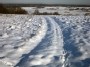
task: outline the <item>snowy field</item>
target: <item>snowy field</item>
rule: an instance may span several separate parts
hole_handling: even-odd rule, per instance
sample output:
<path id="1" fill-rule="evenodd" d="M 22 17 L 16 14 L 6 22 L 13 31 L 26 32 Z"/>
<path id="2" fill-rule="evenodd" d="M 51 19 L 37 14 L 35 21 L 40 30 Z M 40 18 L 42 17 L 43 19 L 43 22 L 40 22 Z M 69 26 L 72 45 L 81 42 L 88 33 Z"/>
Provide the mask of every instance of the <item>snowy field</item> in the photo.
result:
<path id="1" fill-rule="evenodd" d="M 85 15 L 77 16 L 59 16 L 51 15 L 53 16 L 48 15 L 44 16 L 45 15 L 10 15 L 0 14 L 0 67 L 90 67 L 90 16 L 83 16 Z"/>
<path id="2" fill-rule="evenodd" d="M 22 9 L 24 9 L 29 13 L 27 14 L 32 14 L 36 11 L 34 10 L 38 10 L 39 13 L 58 13 L 60 15 L 65 15 L 63 16 L 67 15 L 71 15 L 75 16 L 80 15 L 90 15 L 90 7 L 69 7 L 71 6 L 63 7 L 65 6 L 61 7 L 63 6 L 58 6 L 52 7 L 54 6 L 50 7 L 49 6 L 47 7 L 22 7 Z"/>

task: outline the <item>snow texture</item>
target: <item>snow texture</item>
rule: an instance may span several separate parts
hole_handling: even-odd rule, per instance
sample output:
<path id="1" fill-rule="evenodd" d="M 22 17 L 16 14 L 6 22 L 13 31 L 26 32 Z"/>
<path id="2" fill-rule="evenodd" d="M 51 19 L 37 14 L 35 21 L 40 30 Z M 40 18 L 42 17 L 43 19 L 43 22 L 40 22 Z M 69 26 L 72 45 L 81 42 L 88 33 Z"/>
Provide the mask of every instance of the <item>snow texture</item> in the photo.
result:
<path id="1" fill-rule="evenodd" d="M 54 16 L 56 15 L 48 16 L 44 16 L 36 15 L 38 16 L 22 15 L 2 15 L 4 14 L 0 15 L 0 67 L 89 67 L 90 65 L 90 28 L 90 16 Z"/>

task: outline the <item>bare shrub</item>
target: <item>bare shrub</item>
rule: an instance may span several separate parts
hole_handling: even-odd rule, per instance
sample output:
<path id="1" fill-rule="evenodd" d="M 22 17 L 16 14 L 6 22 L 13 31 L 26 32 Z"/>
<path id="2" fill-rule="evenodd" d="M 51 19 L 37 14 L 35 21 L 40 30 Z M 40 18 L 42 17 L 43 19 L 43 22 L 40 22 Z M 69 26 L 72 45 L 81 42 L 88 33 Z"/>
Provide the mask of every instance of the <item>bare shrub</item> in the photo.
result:
<path id="1" fill-rule="evenodd" d="M 0 13 L 5 14 L 27 14 L 27 11 L 26 11 L 20 7 L 6 7 L 0 6 Z"/>

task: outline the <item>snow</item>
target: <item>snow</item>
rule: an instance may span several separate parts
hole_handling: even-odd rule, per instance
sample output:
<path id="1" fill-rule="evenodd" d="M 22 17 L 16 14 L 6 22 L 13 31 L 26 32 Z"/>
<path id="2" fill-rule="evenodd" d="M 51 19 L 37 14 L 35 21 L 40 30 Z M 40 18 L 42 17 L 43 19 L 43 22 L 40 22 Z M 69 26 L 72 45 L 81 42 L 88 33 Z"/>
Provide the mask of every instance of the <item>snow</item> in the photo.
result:
<path id="1" fill-rule="evenodd" d="M 36 15 L 38 16 L 22 15 L 7 15 L 3 14 L 5 15 L 0 15 L 0 51 L 0 66 L 5 67 L 34 67 L 32 66 L 41 67 L 58 67 L 56 66 L 63 67 L 67 67 L 65 66 L 69 65 L 69 67 L 75 66 L 75 63 L 80 62 L 82 62 L 84 66 L 86 64 L 82 61 L 84 61 L 88 58 L 90 58 L 90 35 L 90 16 L 83 16 L 85 15 L 79 16 L 59 16 L 51 15 L 53 16 L 47 15 L 49 16 L 44 16 Z"/>
<path id="2" fill-rule="evenodd" d="M 63 35 L 69 38 L 65 39 L 66 45 L 67 45 L 69 46 L 65 47 L 67 53 L 68 52 L 70 54 L 71 58 L 69 57 L 68 56 L 68 61 L 66 61 L 72 63 L 70 65 L 75 65 L 73 63 L 78 63 L 76 62 L 80 61 L 84 64 L 82 65 L 86 64 L 82 62 L 84 60 L 88 58 L 90 58 L 90 49 L 89 51 L 90 46 L 90 42 L 88 38 L 89 38 L 90 38 L 90 36 L 88 35 L 90 31 L 89 28 L 90 28 L 89 25 L 90 27 L 90 22 L 89 18 L 90 18 L 89 16 L 67 16 L 69 17 L 65 16 L 61 16 L 63 17 L 56 17 L 60 19 L 58 19 L 59 21 L 57 22 L 62 22 L 63 26 L 62 29 L 65 34 L 65 30 L 66 32 L 70 32 L 65 35 Z M 71 50 L 70 48 L 68 49 L 66 48 L 72 46 L 72 45 L 75 46 L 75 50 L 76 48 L 78 49 L 74 51 L 71 47 Z M 65 21 L 63 22 L 70 22 L 68 23 L 63 23 L 61 19 L 64 18 L 66 19 L 64 19 Z M 77 56 L 78 52 L 79 52 L 81 53 L 82 54 Z M 73 53 L 76 52 L 75 54 Z M 85 38 L 86 36 L 87 38 Z M 87 61 L 86 63 L 88 63 Z M 69 66 L 71 67 L 73 66 Z M 72 30 L 69 30 L 70 29 Z M 66 36 L 67 35 L 69 36 Z M 71 44 L 70 43 L 71 41 Z"/>
<path id="3" fill-rule="evenodd" d="M 87 12 L 89 16 L 90 14 L 89 15 L 90 11 L 90 7 L 68 7 L 70 6 L 64 7 L 65 6 L 61 7 L 63 6 L 58 6 L 52 7 L 54 6 L 51 7 L 47 6 L 45 7 L 40 8 L 38 7 L 21 7 L 24 9 L 29 13 L 27 14 L 32 14 L 36 11 L 34 10 L 38 10 L 40 13 L 44 13 L 44 12 L 48 13 L 52 13 L 56 12 L 61 15 L 66 15 L 64 16 L 69 15 L 70 17 L 70 15 L 74 16 L 81 15 L 81 16 L 87 14 Z"/>
<path id="4" fill-rule="evenodd" d="M 3 56 L 7 56 L 7 58 L 1 59 L 2 62 L 8 65 L 11 65 L 12 66 L 13 65 L 13 66 L 16 65 L 16 63 L 18 63 L 19 60 L 20 60 L 20 57 L 23 55 L 24 52 L 25 54 L 31 51 L 41 40 L 45 36 L 45 32 L 47 29 L 46 27 L 47 25 L 45 25 L 44 21 L 43 23 L 41 22 L 42 23 L 42 27 L 39 29 L 39 31 L 37 32 L 37 34 L 35 33 L 36 35 L 28 40 L 24 41 L 21 43 L 19 44 L 17 42 L 15 44 L 19 45 L 17 47 L 20 46 L 18 49 L 13 49 L 13 47 L 15 47 L 16 45 L 13 45 L 13 44 L 10 45 L 7 43 L 8 45 L 6 45 L 4 47 L 2 47 L 2 51 L 4 51 L 4 52 L 1 52 L 2 53 L 2 55 L 0 55 L 2 58 Z M 25 35 L 23 37 L 20 37 L 19 36 L 17 37 L 17 36 L 10 38 L 8 37 L 8 39 L 13 39 L 9 41 L 13 41 L 13 42 L 17 40 L 22 40 L 23 37 L 26 37 L 27 34 L 29 34 L 29 33 L 25 33 Z M 32 27 L 31 31 L 32 31 L 32 33 L 31 34 L 33 33 L 33 30 L 32 29 L 36 29 L 36 31 L 38 30 L 36 28 L 39 27 L 38 26 L 34 28 L 34 26 Z M 2 38 L 4 38 L 4 39 L 8 36 L 5 33 Z M 36 21 L 38 19 L 37 17 L 32 19 L 33 21 Z M 37 23 L 38 24 L 38 22 L 31 22 L 32 25 L 33 25 Z M 24 32 L 27 31 L 27 29 L 20 27 L 21 28 L 26 30 Z M 13 34 L 17 32 L 13 32 Z M 30 24 L 30 22 L 28 22 Z M 1 45 L 3 45 L 2 43 Z M 5 52 L 4 50 L 6 50 Z M 20 32 L 21 33 L 22 31 Z M 12 34 L 11 34 L 10 37 Z M 7 48 L 5 49 L 5 48 Z M 22 17 L 22 16 L 21 16 Z M 37 19 L 36 18 L 37 18 Z M 26 22 L 27 23 L 27 22 Z M 17 27 L 17 26 L 16 27 Z M 29 30 L 30 31 L 30 30 Z M 44 33 L 44 34 L 43 33 Z M 30 36 L 30 35 L 29 35 Z M 6 40 L 7 41 L 7 40 Z M 13 60 L 13 61 L 12 61 Z"/>

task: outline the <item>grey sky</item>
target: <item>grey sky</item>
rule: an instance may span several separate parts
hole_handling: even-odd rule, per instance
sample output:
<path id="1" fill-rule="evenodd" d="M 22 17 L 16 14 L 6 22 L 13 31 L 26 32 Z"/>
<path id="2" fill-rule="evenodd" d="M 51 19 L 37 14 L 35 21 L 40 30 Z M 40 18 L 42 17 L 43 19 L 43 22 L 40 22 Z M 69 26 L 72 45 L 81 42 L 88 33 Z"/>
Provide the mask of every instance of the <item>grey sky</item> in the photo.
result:
<path id="1" fill-rule="evenodd" d="M 49 4 L 75 4 L 88 5 L 90 4 L 90 0 L 0 0 L 0 3 L 36 3 Z"/>

